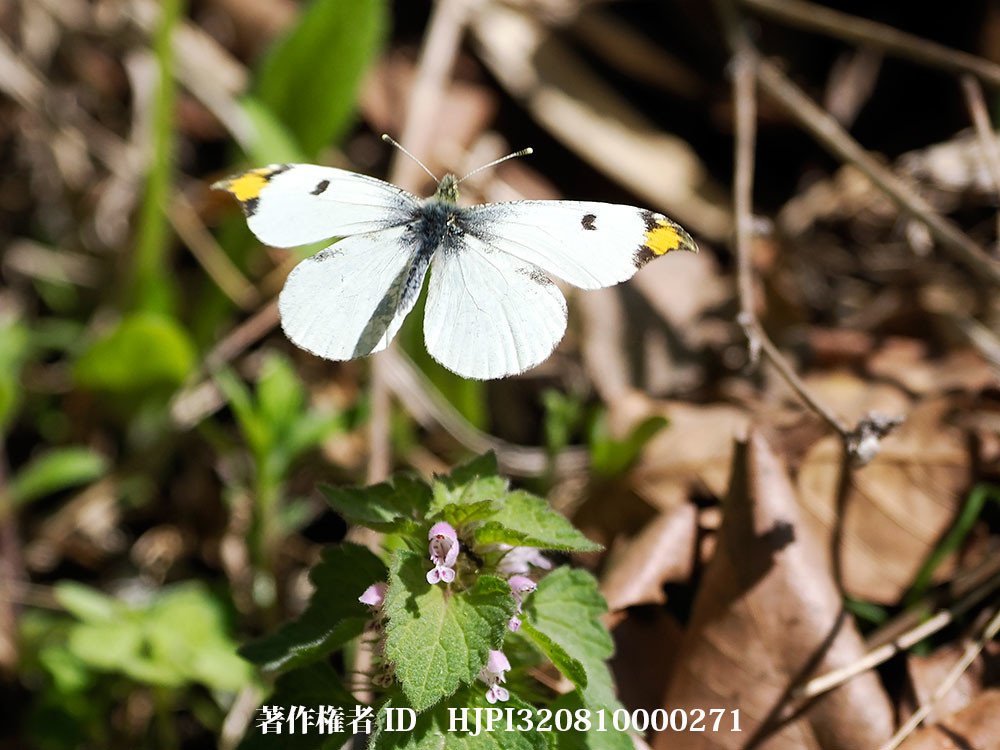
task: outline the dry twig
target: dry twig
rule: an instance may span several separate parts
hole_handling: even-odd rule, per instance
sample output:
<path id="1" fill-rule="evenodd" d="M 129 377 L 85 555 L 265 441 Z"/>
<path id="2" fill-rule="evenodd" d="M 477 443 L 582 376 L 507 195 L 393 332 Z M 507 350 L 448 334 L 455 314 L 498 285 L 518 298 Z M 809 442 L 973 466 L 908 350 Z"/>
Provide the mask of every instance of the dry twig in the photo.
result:
<path id="1" fill-rule="evenodd" d="M 755 363 L 762 352 L 801 399 L 839 434 L 851 456 L 860 455 L 851 451 L 853 434 L 863 428 L 860 424 L 853 432 L 828 408 L 812 394 L 760 325 L 754 305 L 754 285 L 751 258 L 751 240 L 753 228 L 752 200 L 756 127 L 756 95 L 755 76 L 759 58 L 742 29 L 736 13 L 728 3 L 720 2 L 718 6 L 733 53 L 731 65 L 734 84 L 735 112 L 735 172 L 733 194 L 736 230 L 735 242 L 738 265 L 738 292 L 740 307 L 738 321 L 747 337 L 750 363 Z"/>
<path id="2" fill-rule="evenodd" d="M 970 73 L 995 86 L 1000 86 L 1000 65 L 980 57 L 950 48 L 902 31 L 894 27 L 837 11 L 823 6 L 801 0 L 738 0 L 745 6 L 775 19 L 798 27 L 823 33 L 850 42 L 876 49 L 929 66 L 957 73 Z"/>
<path id="3" fill-rule="evenodd" d="M 914 188 L 881 164 L 852 138 L 836 120 L 818 106 L 775 65 L 761 58 L 757 63 L 758 82 L 765 91 L 797 120 L 801 126 L 834 155 L 858 169 L 877 187 L 901 208 L 926 224 L 932 234 L 954 257 L 990 283 L 1000 285 L 1000 265 L 991 259 L 977 243 L 950 220 L 935 211 L 931 205 L 916 193 Z"/>
<path id="4" fill-rule="evenodd" d="M 437 113 L 441 111 L 441 105 L 471 8 L 471 0 L 438 0 L 431 17 L 417 66 L 414 83 L 410 94 L 401 141 L 413 153 L 420 155 L 427 152 Z M 389 426 L 390 412 L 389 391 L 385 381 L 383 352 L 373 357 L 371 385 L 371 415 L 369 427 L 369 458 L 366 481 L 373 484 L 382 481 L 389 475 L 391 464 L 389 440 Z M 390 182 L 413 190 L 424 175 L 413 161 L 401 153 L 396 153 L 390 172 Z"/>
<path id="5" fill-rule="evenodd" d="M 1000 631 L 1000 607 L 998 607 L 984 628 L 979 638 L 967 644 L 962 656 L 945 677 L 929 700 L 921 706 L 899 729 L 888 742 L 883 745 L 881 750 L 893 750 L 901 744 L 923 721 L 938 702 L 954 687 L 958 680 L 982 651 L 987 643 L 995 638 Z"/>
<path id="6" fill-rule="evenodd" d="M 924 613 L 935 607 L 930 601 L 919 603 L 899 616 L 891 624 L 879 629 L 879 633 L 885 632 L 887 628 L 897 633 L 873 648 L 865 656 L 853 663 L 813 678 L 798 687 L 791 696 L 799 702 L 805 702 L 837 687 L 860 673 L 874 668 L 898 654 L 907 650 L 953 623 L 1000 588 L 1000 572 L 996 561 L 988 561 L 984 567 L 989 575 L 981 576 L 978 570 L 970 575 L 975 583 L 966 587 L 961 595 L 956 592 L 957 599 L 948 606 L 937 610 L 924 619 Z"/>
<path id="7" fill-rule="evenodd" d="M 997 145 L 995 132 L 990 121 L 990 117 L 981 87 L 975 77 L 967 74 L 961 77 L 962 88 L 966 99 L 979 141 L 985 163 L 998 196 L 1000 196 L 1000 150 Z M 1000 210 L 997 214 L 997 241 L 1000 242 Z"/>

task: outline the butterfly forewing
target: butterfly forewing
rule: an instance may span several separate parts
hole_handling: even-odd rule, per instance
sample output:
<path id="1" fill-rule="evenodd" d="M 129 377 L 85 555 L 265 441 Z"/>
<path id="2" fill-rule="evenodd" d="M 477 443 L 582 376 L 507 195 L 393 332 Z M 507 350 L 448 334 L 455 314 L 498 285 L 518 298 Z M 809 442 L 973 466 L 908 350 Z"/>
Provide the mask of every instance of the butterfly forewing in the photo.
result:
<path id="1" fill-rule="evenodd" d="M 696 245 L 687 233 L 675 223 L 661 214 L 629 206 L 594 202 L 562 201 L 517 201 L 476 206 L 463 210 L 463 225 L 490 246 L 540 267 L 549 274 L 583 289 L 606 287 L 628 279 L 647 261 L 674 249 L 696 250 Z"/>
<path id="2" fill-rule="evenodd" d="M 378 179 L 339 169 L 307 164 L 283 164 L 255 169 L 221 180 L 214 187 L 226 190 L 239 200 L 247 218 L 248 226 L 262 242 L 277 247 L 292 247 L 337 237 L 342 237 L 385 229 L 411 220 L 421 201 L 410 193 Z"/>

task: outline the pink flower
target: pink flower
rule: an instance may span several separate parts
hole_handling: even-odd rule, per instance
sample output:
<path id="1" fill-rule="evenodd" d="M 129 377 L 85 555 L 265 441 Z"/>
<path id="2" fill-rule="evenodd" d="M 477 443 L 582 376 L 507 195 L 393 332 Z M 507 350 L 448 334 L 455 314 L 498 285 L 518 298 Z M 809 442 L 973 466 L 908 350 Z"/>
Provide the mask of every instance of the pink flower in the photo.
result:
<path id="1" fill-rule="evenodd" d="M 486 683 L 488 687 L 486 698 L 489 703 L 504 702 L 509 699 L 509 692 L 499 684 L 505 682 L 505 673 L 511 669 L 509 661 L 501 650 L 490 650 L 487 662 L 478 675 L 478 679 Z"/>
<path id="2" fill-rule="evenodd" d="M 378 582 L 368 587 L 363 594 L 359 597 L 359 601 L 374 608 L 382 606 L 388 586 L 386 582 Z"/>
<path id="3" fill-rule="evenodd" d="M 542 554 L 538 548 L 532 547 L 513 547 L 501 544 L 496 546 L 502 550 L 506 550 L 506 553 L 497 565 L 496 570 L 499 575 L 504 576 L 528 573 L 532 565 L 547 570 L 552 568 L 552 562 Z"/>
<path id="4" fill-rule="evenodd" d="M 514 575 L 508 581 L 515 599 L 521 604 L 523 595 L 533 592 L 537 589 L 537 583 L 528 577 L 521 575 Z"/>
<path id="5" fill-rule="evenodd" d="M 509 691 L 505 688 L 501 687 L 498 685 L 493 685 L 486 691 L 486 699 L 491 705 L 498 701 L 505 702 L 509 699 Z"/>
<path id="6" fill-rule="evenodd" d="M 511 632 L 517 632 L 521 624 L 521 620 L 519 616 L 522 612 L 523 596 L 536 590 L 537 586 L 535 581 L 522 575 L 514 575 L 508 581 L 511 588 L 512 594 L 517 604 L 516 614 L 509 620 L 508 627 Z"/>
<path id="7" fill-rule="evenodd" d="M 442 581 L 449 583 L 453 581 L 455 577 L 454 566 L 457 560 L 460 547 L 455 529 L 448 523 L 443 521 L 436 524 L 430 529 L 428 537 L 429 543 L 430 560 L 434 563 L 434 568 L 427 573 L 426 580 L 432 585 Z"/>

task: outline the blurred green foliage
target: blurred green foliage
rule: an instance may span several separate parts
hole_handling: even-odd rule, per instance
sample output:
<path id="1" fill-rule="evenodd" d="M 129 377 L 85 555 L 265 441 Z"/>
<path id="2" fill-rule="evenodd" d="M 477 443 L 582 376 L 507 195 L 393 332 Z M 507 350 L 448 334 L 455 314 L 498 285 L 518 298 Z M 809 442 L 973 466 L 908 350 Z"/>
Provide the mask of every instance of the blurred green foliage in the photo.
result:
<path id="1" fill-rule="evenodd" d="M 23 669 L 39 684 L 40 693 L 26 721 L 34 744 L 42 749 L 114 744 L 109 719 L 113 703 L 142 685 L 148 687 L 161 710 L 156 721 L 157 741 L 141 742 L 142 746 L 176 744 L 173 710 L 180 704 L 198 706 L 199 718 L 208 719 L 217 731 L 235 693 L 255 680 L 251 666 L 237 656 L 226 605 L 199 584 L 189 584 L 151 592 L 142 604 L 130 604 L 82 584 L 65 581 L 55 587 L 56 599 L 71 617 L 31 613 L 22 620 L 22 637 L 27 655 Z M 215 700 L 205 701 L 205 693 L 193 691 L 201 685 Z"/>
<path id="2" fill-rule="evenodd" d="M 121 673 L 137 681 L 165 687 L 180 687 L 192 683 L 223 691 L 236 692 L 252 680 L 250 665 L 237 656 L 235 643 L 227 633 L 228 623 L 224 607 L 198 583 L 191 583 L 154 592 L 148 602 L 140 605 L 130 605 L 81 584 L 67 581 L 56 586 L 55 593 L 59 604 L 78 620 L 69 627 L 65 649 L 90 669 Z"/>
<path id="3" fill-rule="evenodd" d="M 668 420 L 660 416 L 648 417 L 633 427 L 624 439 L 617 439 L 611 434 L 607 422 L 607 413 L 602 408 L 591 417 L 589 432 L 589 442 L 592 472 L 597 476 L 611 478 L 624 474 L 638 459 L 647 443 L 661 430 L 669 424 Z"/>
<path id="4" fill-rule="evenodd" d="M 274 44 L 260 67 L 255 87 L 257 96 L 295 136 L 305 154 L 313 158 L 326 146 L 342 137 L 352 121 L 359 81 L 381 46 L 387 22 L 385 3 L 381 0 L 313 0 L 301 15 L 298 23 Z"/>
<path id="5" fill-rule="evenodd" d="M 2 434 L 17 412 L 22 398 L 20 387 L 21 368 L 27 355 L 29 340 L 29 333 L 26 326 L 10 318 L 0 318 L 0 434 Z"/>
<path id="6" fill-rule="evenodd" d="M 85 447 L 72 446 L 47 450 L 34 457 L 17 471 L 11 479 L 7 489 L 13 507 L 25 505 L 45 496 L 74 486 L 91 482 L 101 477 L 108 469 L 108 461 L 96 451 Z"/>
<path id="7" fill-rule="evenodd" d="M 146 177 L 145 194 L 141 205 L 133 261 L 133 282 L 130 289 L 129 307 L 167 314 L 171 313 L 176 304 L 176 285 L 170 272 L 168 260 L 171 243 L 170 230 L 166 212 L 170 201 L 173 172 L 175 85 L 173 66 L 173 34 L 182 14 L 185 0 L 162 0 L 160 21 L 153 40 L 153 49 L 157 62 L 157 90 L 153 99 L 150 165 Z"/>
<path id="8" fill-rule="evenodd" d="M 250 547 L 255 567 L 253 597 L 262 608 L 274 606 L 274 555 L 276 544 L 308 518 L 308 510 L 300 504 L 290 504 L 286 495 L 286 482 L 295 461 L 327 438 L 346 429 L 348 425 L 346 415 L 339 413 L 325 413 L 309 408 L 306 391 L 287 358 L 277 353 L 270 353 L 262 364 L 254 393 L 230 370 L 223 370 L 216 375 L 216 383 L 228 401 L 252 459 L 246 489 L 253 499 L 253 519 L 250 538 Z"/>
<path id="9" fill-rule="evenodd" d="M 92 344 L 75 363 L 74 372 L 78 384 L 86 388 L 120 394 L 134 394 L 151 391 L 170 391 L 182 384 L 195 367 L 197 354 L 184 327 L 169 317 L 156 313 L 143 313 L 130 314 L 119 322 L 112 330 Z"/>
<path id="10" fill-rule="evenodd" d="M 27 321 L 0 315 L 0 431 L 34 441 L 30 450 L 9 450 L 9 481 L 0 495 L 0 521 L 16 513 L 33 523 L 68 506 L 35 502 L 113 474 L 113 514 L 133 510 L 125 494 L 166 502 L 189 490 L 183 480 L 204 481 L 204 467 L 185 459 L 187 449 L 208 446 L 206 465 L 220 471 L 223 498 L 197 522 L 209 522 L 213 512 L 241 513 L 233 497 L 248 498 L 252 521 L 247 544 L 255 577 L 249 606 L 219 569 L 213 572 L 245 609 L 244 629 L 263 619 L 283 617 L 274 582 L 281 542 L 315 515 L 317 504 L 289 494 L 300 458 L 334 434 L 356 428 L 365 414 L 363 404 L 342 413 L 325 413 L 310 407 L 309 395 L 287 357 L 273 353 L 260 358 L 254 385 L 248 386 L 231 370 L 212 375 L 230 408 L 219 420 L 204 419 L 193 436 L 182 435 L 171 417 L 170 406 L 206 373 L 201 362 L 220 334 L 236 325 L 240 313 L 208 277 L 181 260 L 167 211 L 179 187 L 175 162 L 179 147 L 174 35 L 185 17 L 186 0 L 164 0 L 149 47 L 157 64 L 148 122 L 148 159 L 142 191 L 121 284 L 94 289 L 64 280 L 34 282 L 41 314 Z M 198 583 L 160 589 L 130 569 L 135 561 L 117 557 L 100 561 L 103 585 L 142 580 L 142 601 L 117 599 L 78 583 L 63 580 L 54 587 L 60 615 L 28 607 L 21 620 L 20 656 L 32 708 L 25 717 L 28 744 L 35 747 L 178 746 L 176 715 L 184 711 L 217 734 L 236 691 L 256 684 L 255 669 L 236 654 L 231 605 Z M 316 159 L 325 147 L 336 146 L 353 122 L 358 85 L 379 52 L 388 20 L 385 0 L 314 0 L 264 56 L 251 90 L 239 101 L 256 135 L 245 146 L 253 164 Z M 259 281 L 263 249 L 248 233 L 236 211 L 219 231 L 219 243 L 248 278 Z M 116 720 L 143 695 L 154 704 L 151 728 L 137 740 Z M 138 523 L 183 524 L 175 513 L 161 513 L 147 505 Z M 50 379 L 32 391 L 23 386 L 37 371 Z"/>

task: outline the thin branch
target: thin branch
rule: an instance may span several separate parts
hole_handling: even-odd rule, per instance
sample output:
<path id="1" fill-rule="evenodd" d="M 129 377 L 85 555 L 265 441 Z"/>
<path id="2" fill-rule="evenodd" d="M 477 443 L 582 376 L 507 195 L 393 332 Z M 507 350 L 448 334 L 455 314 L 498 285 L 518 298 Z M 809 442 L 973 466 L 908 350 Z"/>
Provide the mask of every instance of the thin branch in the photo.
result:
<path id="1" fill-rule="evenodd" d="M 806 405 L 815 412 L 836 432 L 845 443 L 849 441 L 854 432 L 827 407 L 814 396 L 801 378 L 794 370 L 772 341 L 762 329 L 758 321 L 754 318 L 748 327 L 743 320 L 739 321 L 743 327 L 751 347 L 758 346 L 766 357 L 778 371 L 784 379 Z"/>
<path id="2" fill-rule="evenodd" d="M 802 28 L 823 33 L 853 43 L 866 46 L 929 66 L 957 73 L 971 73 L 994 86 L 1000 87 L 1000 66 L 984 58 L 950 48 L 905 32 L 891 26 L 833 10 L 824 6 L 800 0 L 738 0 L 745 6 L 779 21 Z"/>
<path id="3" fill-rule="evenodd" d="M 752 261 L 752 235 L 753 231 L 752 196 L 754 177 L 756 126 L 756 106 L 755 57 L 743 42 L 739 42 L 740 46 L 733 56 L 731 64 L 735 105 L 735 169 L 733 195 L 736 229 L 735 243 L 737 258 L 738 293 L 741 319 L 757 322 Z M 756 362 L 760 352 L 751 346 L 750 362 Z"/>
<path id="4" fill-rule="evenodd" d="M 982 651 L 987 643 L 993 639 L 1000 631 L 1000 607 L 998 607 L 983 630 L 979 638 L 972 642 L 968 643 L 961 658 L 952 668 L 939 685 L 930 699 L 917 710 L 882 747 L 882 750 L 894 750 L 914 731 L 927 716 L 936 704 L 954 687 L 958 680 Z"/>
<path id="5" fill-rule="evenodd" d="M 734 51 L 731 59 L 735 104 L 735 170 L 733 196 L 736 230 L 735 242 L 738 265 L 738 292 L 740 307 L 738 320 L 746 335 L 751 363 L 755 363 L 762 351 L 801 399 L 837 432 L 845 443 L 850 435 L 850 429 L 829 409 L 813 396 L 804 383 L 767 335 L 758 321 L 754 299 L 754 286 L 751 252 L 753 226 L 752 205 L 756 127 L 756 98 L 755 69 L 759 59 L 742 29 L 739 17 L 729 2 L 719 2 L 717 6 L 729 43 Z"/>
<path id="6" fill-rule="evenodd" d="M 993 284 L 1000 285 L 1000 265 L 991 259 L 980 246 L 955 224 L 935 211 L 913 188 L 881 164 L 858 144 L 835 119 L 816 104 L 775 65 L 760 58 L 756 66 L 759 84 L 770 96 L 787 109 L 806 131 L 837 157 L 857 168 L 900 207 L 925 223 L 938 242 L 958 260 Z"/>
<path id="7" fill-rule="evenodd" d="M 440 427 L 471 451 L 480 453 L 493 449 L 496 454 L 501 471 L 518 476 L 542 476 L 552 469 L 550 454 L 544 449 L 510 443 L 480 430 L 467 421 L 403 352 L 397 349 L 389 349 L 382 356 L 386 381 L 389 388 L 402 405 L 415 420 L 425 428 Z M 585 470 L 589 461 L 589 452 L 584 448 L 568 448 L 556 455 L 554 473 L 558 476 L 573 475 Z"/>
<path id="8" fill-rule="evenodd" d="M 427 152 L 442 106 L 445 92 L 469 15 L 470 0 L 439 0 L 434 8 L 424 40 L 407 108 L 405 124 L 400 139 L 407 148 L 419 156 Z M 370 484 L 382 481 L 388 476 L 391 466 L 389 427 L 391 409 L 383 359 L 386 353 L 382 352 L 373 357 L 371 384 L 371 415 L 369 425 L 369 456 L 366 479 Z M 412 190 L 417 187 L 419 174 L 413 161 L 403 158 L 397 151 L 390 172 L 390 182 Z"/>
<path id="9" fill-rule="evenodd" d="M 948 607 L 940 609 L 925 619 L 916 620 L 913 626 L 895 636 L 889 641 L 877 646 L 855 662 L 813 678 L 794 691 L 793 696 L 797 701 L 805 701 L 814 698 L 843 684 L 855 676 L 878 666 L 898 654 L 907 650 L 951 624 L 993 593 L 1000 587 L 1000 575 L 994 575 L 975 586 Z M 908 618 L 921 611 L 919 606 L 904 614 Z"/>
<path id="10" fill-rule="evenodd" d="M 17 516 L 13 507 L 13 501 L 8 492 L 8 477 L 6 453 L 3 441 L 0 441 L 0 591 L 13 589 L 27 579 L 21 547 L 21 538 Z M 0 600 L 0 673 L 11 672 L 16 669 L 19 658 L 18 641 L 19 607 L 14 600 Z"/>
<path id="11" fill-rule="evenodd" d="M 961 80 L 962 87 L 982 150 L 985 163 L 991 177 L 997 196 L 1000 196 L 1000 150 L 997 145 L 995 132 L 992 125 L 982 89 L 975 77 L 968 75 L 964 75 Z M 997 241 L 1000 242 L 1000 211 L 997 211 Z"/>
<path id="12" fill-rule="evenodd" d="M 168 217 L 173 228 L 206 273 L 226 296 L 238 307 L 245 310 L 255 307 L 260 302 L 257 290 L 232 261 L 205 226 L 194 208 L 182 192 L 176 191 L 169 207 Z"/>

